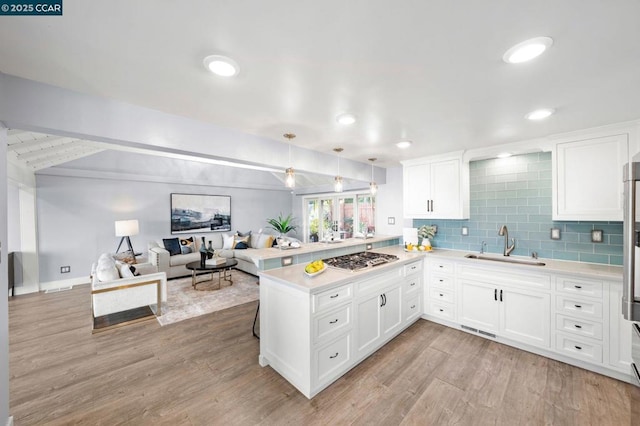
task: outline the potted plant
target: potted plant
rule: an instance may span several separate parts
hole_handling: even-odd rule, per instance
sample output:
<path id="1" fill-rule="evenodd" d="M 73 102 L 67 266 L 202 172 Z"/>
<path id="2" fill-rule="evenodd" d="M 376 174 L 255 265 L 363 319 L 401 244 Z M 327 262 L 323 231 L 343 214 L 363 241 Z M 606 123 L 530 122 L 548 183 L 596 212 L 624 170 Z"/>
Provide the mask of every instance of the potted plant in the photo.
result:
<path id="1" fill-rule="evenodd" d="M 270 228 L 278 232 L 280 235 L 277 239 L 279 247 L 281 245 L 281 241 L 283 240 L 285 235 L 289 232 L 297 229 L 297 226 L 293 225 L 293 218 L 291 214 L 283 218 L 282 212 L 277 218 L 273 218 L 267 219 Z"/>
<path id="2" fill-rule="evenodd" d="M 418 228 L 418 246 L 423 245 L 423 242 L 426 238 L 426 241 L 424 245 L 429 246 L 431 245 L 429 239 L 434 237 L 436 232 L 437 227 L 430 225 L 424 225 Z"/>

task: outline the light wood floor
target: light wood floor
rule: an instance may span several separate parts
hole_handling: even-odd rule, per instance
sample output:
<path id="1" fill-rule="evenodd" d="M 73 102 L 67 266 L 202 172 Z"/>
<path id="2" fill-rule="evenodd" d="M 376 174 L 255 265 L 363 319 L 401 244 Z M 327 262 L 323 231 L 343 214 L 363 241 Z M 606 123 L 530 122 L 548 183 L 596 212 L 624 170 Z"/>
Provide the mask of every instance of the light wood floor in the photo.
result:
<path id="1" fill-rule="evenodd" d="M 250 334 L 256 302 L 163 327 L 152 321 L 92 335 L 88 286 L 81 286 L 67 292 L 19 296 L 10 300 L 10 410 L 16 425 L 46 424 L 135 425 L 291 424 L 295 425 L 396 424 L 436 425 L 445 424 L 468 425 L 630 425 L 630 385 L 436 324 L 421 320 L 309 402 L 271 368 L 258 366 L 259 342 Z"/>

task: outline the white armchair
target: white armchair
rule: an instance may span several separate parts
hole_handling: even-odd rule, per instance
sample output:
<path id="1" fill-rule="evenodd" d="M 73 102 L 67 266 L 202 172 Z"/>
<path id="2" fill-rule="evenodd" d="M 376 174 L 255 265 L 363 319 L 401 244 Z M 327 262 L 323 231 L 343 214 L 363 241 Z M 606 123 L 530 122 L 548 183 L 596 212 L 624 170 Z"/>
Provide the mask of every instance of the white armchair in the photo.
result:
<path id="1" fill-rule="evenodd" d="M 99 262 L 92 267 L 92 278 L 91 287 L 92 307 L 94 322 L 94 332 L 98 323 L 96 318 L 132 310 L 138 308 L 149 307 L 154 304 L 156 309 L 155 315 L 162 315 L 162 303 L 167 301 L 167 278 L 164 272 L 145 273 L 151 271 L 155 271 L 155 267 L 148 264 L 133 265 L 142 274 L 137 276 L 121 273 L 113 260 L 104 260 L 102 255 Z M 120 315 L 124 321 L 130 322 L 141 318 L 129 318 L 125 315 Z M 102 326 L 109 326 L 118 320 L 103 322 Z M 124 270 L 130 266 L 126 265 L 119 268 Z M 146 317 L 153 312 L 148 310 Z"/>

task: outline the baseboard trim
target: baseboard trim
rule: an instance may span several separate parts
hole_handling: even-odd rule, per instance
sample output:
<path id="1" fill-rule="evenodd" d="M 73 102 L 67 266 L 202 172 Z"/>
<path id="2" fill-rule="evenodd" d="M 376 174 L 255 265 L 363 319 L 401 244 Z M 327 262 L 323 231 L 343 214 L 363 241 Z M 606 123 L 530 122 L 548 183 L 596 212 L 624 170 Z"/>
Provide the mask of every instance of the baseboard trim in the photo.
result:
<path id="1" fill-rule="evenodd" d="M 13 424 L 13 416 L 10 416 L 7 420 L 6 425 L 9 426 L 13 426 L 14 422 Z"/>
<path id="2" fill-rule="evenodd" d="M 14 296 L 17 296 L 26 294 L 35 293 L 39 291 L 51 291 L 49 292 L 58 291 L 64 289 L 72 288 L 74 286 L 81 285 L 90 284 L 90 277 L 78 277 L 64 280 L 52 281 L 40 283 L 39 288 L 29 287 L 30 288 L 14 287 Z"/>

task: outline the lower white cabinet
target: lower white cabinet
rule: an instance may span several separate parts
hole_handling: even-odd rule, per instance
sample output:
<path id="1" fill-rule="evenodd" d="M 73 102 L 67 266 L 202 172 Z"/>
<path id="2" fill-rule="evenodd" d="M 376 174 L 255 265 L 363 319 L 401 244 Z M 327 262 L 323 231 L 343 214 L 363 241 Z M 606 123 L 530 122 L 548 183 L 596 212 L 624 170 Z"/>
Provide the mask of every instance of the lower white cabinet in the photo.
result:
<path id="1" fill-rule="evenodd" d="M 261 323 L 260 362 L 262 366 L 269 365 L 302 392 L 307 398 L 311 398 L 422 316 L 422 269 L 423 259 L 406 264 L 400 264 L 392 268 L 382 268 L 378 274 L 366 275 L 347 283 L 316 292 L 307 292 L 262 275 L 260 285 L 260 319 Z"/>
<path id="2" fill-rule="evenodd" d="M 502 336 L 521 342 L 544 347 L 548 347 L 550 343 L 550 297 L 549 293 L 528 290 L 468 280 L 460 280 L 460 291 L 459 320 L 464 325 L 476 328 L 480 331 Z"/>

